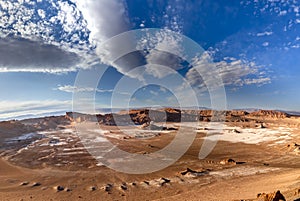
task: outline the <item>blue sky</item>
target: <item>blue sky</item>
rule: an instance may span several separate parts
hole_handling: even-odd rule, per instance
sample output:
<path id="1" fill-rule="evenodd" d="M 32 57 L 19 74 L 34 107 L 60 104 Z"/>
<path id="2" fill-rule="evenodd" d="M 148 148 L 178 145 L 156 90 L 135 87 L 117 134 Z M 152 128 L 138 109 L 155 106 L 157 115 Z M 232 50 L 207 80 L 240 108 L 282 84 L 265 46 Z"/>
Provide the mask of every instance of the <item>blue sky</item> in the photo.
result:
<path id="1" fill-rule="evenodd" d="M 116 107 L 161 106 L 178 106 L 178 98 L 188 104 L 190 94 L 181 87 L 184 80 L 191 85 L 198 99 L 198 106 L 211 107 L 209 94 L 202 78 L 196 75 L 195 70 L 198 69 L 216 74 L 221 77 L 226 91 L 226 103 L 228 108 L 253 108 L 278 109 L 300 111 L 299 77 L 300 79 L 300 2 L 296 0 L 253 0 L 229 1 L 217 0 L 213 1 L 195 0 L 188 1 L 170 0 L 103 0 L 99 1 L 63 0 L 0 0 L 0 120 L 61 113 L 72 110 L 72 92 L 83 93 L 94 93 L 94 88 L 78 88 L 75 83 L 79 72 L 102 68 L 102 64 L 106 65 L 107 69 L 96 87 L 96 108 Z M 127 31 L 145 28 L 156 28 L 161 29 L 156 39 L 161 42 L 149 41 L 157 50 L 161 48 L 166 51 L 153 51 L 149 48 L 148 52 L 134 52 L 122 58 L 117 62 L 111 62 L 109 55 L 117 54 L 116 49 L 123 47 L 130 47 L 130 41 L 125 41 L 120 44 L 112 44 L 106 56 L 100 46 L 112 37 Z M 180 39 L 173 37 L 177 34 L 190 38 L 203 48 L 197 64 L 187 64 L 181 50 Z M 161 65 L 146 65 L 143 72 L 161 81 L 168 81 L 168 86 L 164 87 L 154 85 L 144 86 L 145 75 L 139 71 L 134 71 L 136 66 L 152 63 Z M 116 85 L 124 79 L 129 90 L 135 84 L 141 87 L 130 93 Z M 210 64 L 203 62 L 208 56 L 215 68 L 209 68 Z M 179 97 L 172 94 L 173 87 L 181 91 Z M 182 84 L 180 79 L 172 76 L 177 74 L 182 77 Z M 162 68 L 166 65 L 170 70 Z M 173 36 L 168 30 L 173 31 Z"/>

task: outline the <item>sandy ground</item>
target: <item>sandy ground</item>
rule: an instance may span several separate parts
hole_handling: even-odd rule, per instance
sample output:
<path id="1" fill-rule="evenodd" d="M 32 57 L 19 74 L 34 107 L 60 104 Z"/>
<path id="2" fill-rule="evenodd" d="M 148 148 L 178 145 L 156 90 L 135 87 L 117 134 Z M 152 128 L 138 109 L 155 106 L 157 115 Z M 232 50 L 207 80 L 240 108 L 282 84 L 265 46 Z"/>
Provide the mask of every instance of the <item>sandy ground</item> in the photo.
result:
<path id="1" fill-rule="evenodd" d="M 79 139 L 73 134 L 73 127 L 67 127 L 63 130 L 42 132 L 45 137 L 41 138 L 36 138 L 30 143 L 24 144 L 24 139 L 12 140 L 2 140 L 3 145 L 8 144 L 9 149 L 2 151 L 0 163 L 0 200 L 54 200 L 162 200 L 214 200 L 218 201 L 229 200 L 254 200 L 258 193 L 268 193 L 280 190 L 287 200 L 293 201 L 300 198 L 300 154 L 291 146 L 300 141 L 300 130 L 298 126 L 299 120 L 293 120 L 285 122 L 271 121 L 265 124 L 269 127 L 263 130 L 247 123 L 228 123 L 220 136 L 211 135 L 212 141 L 217 136 L 219 141 L 211 153 L 204 159 L 198 159 L 199 150 L 206 136 L 205 125 L 199 126 L 196 138 L 186 154 L 171 166 L 160 171 L 148 174 L 136 175 L 121 173 L 100 165 L 82 146 Z M 157 135 L 147 131 L 143 139 L 143 132 L 129 128 L 121 128 L 131 135 L 124 135 L 117 128 L 109 126 L 105 128 L 110 131 L 100 133 L 100 137 L 106 137 L 119 147 L 127 151 L 142 154 L 154 152 L 163 148 L 174 139 L 177 131 L 161 132 Z M 221 160 L 230 158 L 234 159 L 237 163 L 220 164 Z M 188 168 L 193 169 L 195 173 L 180 174 Z M 176 123 L 168 126 L 177 127 Z M 58 191 L 57 186 L 64 187 Z M 98 136 L 99 143 L 103 143 Z"/>

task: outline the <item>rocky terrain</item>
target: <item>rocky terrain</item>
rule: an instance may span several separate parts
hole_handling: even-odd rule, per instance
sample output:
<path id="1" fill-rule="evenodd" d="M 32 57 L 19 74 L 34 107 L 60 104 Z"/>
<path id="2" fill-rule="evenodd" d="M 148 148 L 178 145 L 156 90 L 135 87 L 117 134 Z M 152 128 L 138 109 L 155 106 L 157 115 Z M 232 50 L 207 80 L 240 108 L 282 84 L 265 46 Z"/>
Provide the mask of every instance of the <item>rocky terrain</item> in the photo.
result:
<path id="1" fill-rule="evenodd" d="M 288 200 L 295 201 L 300 199 L 300 119 L 296 116 L 277 111 L 262 110 L 250 112 L 240 110 L 228 111 L 196 110 L 181 110 L 169 108 L 155 110 L 141 109 L 120 112 L 116 114 L 94 115 L 75 113 L 69 112 L 62 116 L 0 122 L 0 200 L 176 200 L 215 200 L 219 201 L 228 200 Z M 107 139 L 120 149 L 133 153 L 145 155 L 156 152 L 162 149 L 172 141 L 181 127 L 187 136 L 191 135 L 188 128 L 192 128 L 197 133 L 194 141 L 186 153 L 174 164 L 162 170 L 148 174 L 134 175 L 114 171 L 106 167 L 96 158 L 92 156 L 82 137 L 78 135 L 78 126 L 83 126 L 85 133 L 91 135 L 94 147 L 107 152 L 104 147 Z M 201 159 L 197 156 L 205 138 L 218 143 L 206 158 Z M 111 156 L 110 163 L 117 163 L 125 159 L 120 156 Z M 225 118 L 213 118 L 219 114 L 223 114 Z M 217 125 L 222 125 L 222 129 L 216 129 Z M 100 130 L 92 129 L 96 127 Z"/>
<path id="2" fill-rule="evenodd" d="M 102 124 L 111 125 L 116 125 L 115 118 L 120 122 L 128 122 L 128 124 L 133 123 L 137 125 L 141 125 L 145 123 L 150 123 L 150 121 L 159 122 L 186 122 L 203 121 L 208 122 L 212 121 L 241 122 L 247 122 L 252 121 L 258 119 L 278 119 L 293 118 L 294 116 L 288 114 L 283 112 L 271 110 L 260 110 L 249 113 L 247 111 L 239 110 L 224 111 L 202 110 L 182 110 L 170 108 L 166 108 L 162 109 L 153 110 L 149 109 L 132 109 L 128 111 L 121 111 L 121 112 L 112 114 L 112 113 L 102 115 L 100 114 L 93 115 L 69 112 L 66 113 L 66 118 L 72 121 L 78 122 L 87 121 L 97 121 Z"/>

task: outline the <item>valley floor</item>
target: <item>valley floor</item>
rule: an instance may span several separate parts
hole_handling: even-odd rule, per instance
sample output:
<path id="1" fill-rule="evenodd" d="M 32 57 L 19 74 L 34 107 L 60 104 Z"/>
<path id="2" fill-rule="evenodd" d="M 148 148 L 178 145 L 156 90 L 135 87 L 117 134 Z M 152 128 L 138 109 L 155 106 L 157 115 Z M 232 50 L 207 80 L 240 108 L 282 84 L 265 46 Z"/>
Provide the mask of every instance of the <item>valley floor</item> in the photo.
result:
<path id="1" fill-rule="evenodd" d="M 23 139 L 22 135 L 9 138 L 2 139 L 2 144 L 0 166 L 0 201 L 41 200 L 155 200 L 203 200 L 207 201 L 242 200 L 265 200 L 262 196 L 257 198 L 258 193 L 272 193 L 279 190 L 286 199 L 292 201 L 300 199 L 300 159 L 298 143 L 300 142 L 300 129 L 297 120 L 284 122 L 269 121 L 265 124 L 267 128 L 260 128 L 256 125 L 238 122 L 226 123 L 221 134 L 217 132 L 207 137 L 207 131 L 210 130 L 207 124 L 197 126 L 197 133 L 194 142 L 185 154 L 174 164 L 160 171 L 148 174 L 128 174 L 114 171 L 104 166 L 87 152 L 75 133 L 74 126 L 66 126 L 60 130 L 33 133 L 34 137 Z M 160 150 L 173 140 L 177 130 L 163 131 L 142 131 L 138 128 L 120 128 L 130 134 L 123 134 L 118 127 L 110 126 L 102 126 L 107 132 L 98 132 L 96 143 L 105 143 L 101 138 L 106 138 L 119 147 L 129 152 L 142 154 L 153 153 Z M 204 159 L 198 159 L 199 150 L 205 138 L 218 141 L 211 153 Z M 171 123 L 166 126 L 171 128 L 186 127 L 192 127 L 187 123 Z M 116 156 L 112 156 L 117 164 L 120 159 Z M 86 128 L 91 128 L 87 123 Z M 33 140 L 29 143 L 29 138 Z"/>

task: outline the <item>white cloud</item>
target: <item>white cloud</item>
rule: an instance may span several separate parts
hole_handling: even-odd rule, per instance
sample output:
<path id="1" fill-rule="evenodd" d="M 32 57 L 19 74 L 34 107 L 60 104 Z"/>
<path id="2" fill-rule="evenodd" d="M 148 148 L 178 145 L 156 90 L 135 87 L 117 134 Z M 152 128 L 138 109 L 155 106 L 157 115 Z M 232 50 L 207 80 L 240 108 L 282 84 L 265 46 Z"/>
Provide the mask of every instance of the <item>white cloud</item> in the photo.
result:
<path id="1" fill-rule="evenodd" d="M 78 88 L 74 86 L 69 85 L 65 85 L 63 86 L 58 86 L 57 89 L 58 90 L 65 92 L 71 93 L 76 92 L 91 92 L 95 90 L 92 88 Z"/>
<path id="2" fill-rule="evenodd" d="M 148 53 L 147 53 L 145 57 L 148 64 L 146 67 L 146 73 L 158 78 L 162 78 L 175 72 L 173 70 L 178 70 L 184 67 L 181 63 L 185 57 L 183 48 L 181 43 L 183 39 L 180 35 L 173 32 L 167 29 L 163 29 L 156 32 L 151 35 L 147 35 L 143 37 L 138 41 L 137 46 L 138 49 L 150 49 Z M 172 70 L 167 70 L 164 68 L 160 68 L 160 66 L 170 67 Z"/>
<path id="3" fill-rule="evenodd" d="M 100 89 L 88 88 L 90 87 L 86 88 L 81 88 L 74 86 L 69 85 L 65 85 L 63 86 L 59 86 L 55 89 L 62 91 L 70 93 L 77 92 L 93 92 L 95 91 L 101 93 L 112 93 L 113 91 L 112 89 L 108 90 Z"/>
<path id="4" fill-rule="evenodd" d="M 160 86 L 159 90 L 164 93 L 168 92 L 167 91 L 167 89 L 163 87 Z"/>
<path id="5" fill-rule="evenodd" d="M 38 13 L 41 18 L 44 19 L 45 17 L 45 11 L 41 9 L 38 9 Z"/>
<path id="6" fill-rule="evenodd" d="M 160 94 L 158 92 L 151 90 L 150 89 L 150 93 L 155 96 L 158 96 Z"/>
<path id="7" fill-rule="evenodd" d="M 176 32 L 181 33 L 183 29 L 183 15 L 185 11 L 184 7 L 187 7 L 189 3 L 184 1 L 179 1 L 169 0 L 166 7 L 165 12 L 164 20 L 165 26 L 166 28 Z M 186 5 L 183 5 L 184 4 Z"/>
<path id="8" fill-rule="evenodd" d="M 86 1 L 78 0 L 72 0 L 77 6 L 82 13 L 84 17 L 87 22 L 87 28 L 91 31 L 90 38 L 91 42 L 95 42 L 100 43 L 118 34 L 128 30 L 128 19 L 125 7 L 125 2 L 121 0 L 100 0 L 102 1 L 96 0 L 84 0 Z"/>
<path id="9" fill-rule="evenodd" d="M 180 34 L 175 34 L 169 30 L 165 29 L 157 31 L 156 30 L 145 35 L 137 39 L 132 38 L 132 34 L 127 33 L 119 37 L 112 41 L 105 43 L 105 45 L 97 47 L 97 53 L 103 63 L 110 65 L 114 67 L 123 74 L 133 78 L 137 78 L 142 82 L 144 73 L 151 75 L 157 78 L 162 78 L 174 72 L 169 70 L 164 70 L 159 66 L 166 66 L 174 70 L 178 70 L 184 67 L 181 64 L 184 58 L 183 49 L 181 44 L 182 38 Z M 146 69 L 140 69 L 141 71 L 133 68 L 141 65 L 145 65 Z M 148 50 L 145 52 L 135 52 L 138 50 Z M 131 52 L 130 55 L 126 53 Z"/>
<path id="10" fill-rule="evenodd" d="M 88 68 L 95 58 L 99 58 L 106 64 L 114 66 L 119 72 L 132 77 L 139 77 L 142 73 L 135 71 L 135 74 L 131 74 L 132 67 L 124 62 L 117 63 L 113 63 L 113 59 L 125 49 L 135 49 L 130 37 L 120 43 L 119 41 L 110 43 L 107 47 L 103 48 L 101 44 L 108 39 L 122 32 L 129 30 L 129 20 L 127 15 L 126 4 L 124 0 L 71 0 L 76 6 L 65 1 L 48 1 L 56 12 L 55 16 L 39 7 L 36 13 L 34 9 L 36 6 L 32 7 L 24 6 L 23 1 L 15 2 L 0 0 L 0 5 L 4 14 L 1 14 L 0 27 L 4 27 L 0 30 L 0 72 L 41 72 L 60 73 L 64 72 L 75 71 L 81 68 Z M 165 29 L 156 33 L 154 37 L 145 37 L 137 43 L 139 49 L 150 49 L 145 58 L 150 65 L 146 65 L 146 73 L 150 74 L 158 78 L 163 78 L 176 70 L 183 68 L 180 63 L 185 57 L 181 42 L 183 38 Z M 195 68 L 202 68 L 207 71 L 204 75 L 211 77 L 209 81 L 213 83 L 213 73 L 221 73 L 225 85 L 240 85 L 251 83 L 250 81 L 246 82 L 241 78 L 254 73 L 252 67 L 234 58 L 230 58 L 229 61 L 224 61 L 213 64 L 209 64 L 203 60 L 199 59 L 195 61 Z M 177 3 L 169 1 L 166 8 L 165 23 L 165 27 L 178 32 L 182 31 L 182 23 Z M 94 89 L 76 89 L 71 86 L 60 86 L 58 90 L 69 92 L 76 90 L 92 91 Z M 195 69 L 190 69 L 187 75 L 189 81 L 197 83 Z M 62 25 L 61 36 L 54 36 L 54 32 L 53 27 L 60 27 L 55 25 Z M 268 36 L 273 34 L 272 30 L 261 33 L 257 33 L 257 36 Z M 16 36 L 17 34 L 21 35 L 22 40 L 14 38 L 6 38 L 10 35 Z M 211 65 L 215 65 L 218 72 L 209 72 Z M 30 19 L 37 17 L 35 13 L 41 18 L 35 22 Z M 160 68 L 160 65 L 171 67 L 170 71 L 165 68 Z M 144 55 L 135 55 L 137 61 Z M 11 25 L 15 29 L 8 29 Z"/>
<path id="11" fill-rule="evenodd" d="M 76 54 L 71 52 L 65 51 L 56 46 L 52 45 L 41 44 L 41 43 L 23 39 L 0 39 L 0 72 L 44 72 L 55 73 L 71 71 L 75 71 L 79 66 L 82 62 L 82 58 L 81 58 Z"/>
<path id="12" fill-rule="evenodd" d="M 269 46 L 269 42 L 265 42 L 261 45 L 265 47 Z"/>
<path id="13" fill-rule="evenodd" d="M 143 72 L 132 71 L 135 66 L 132 66 L 132 63 L 137 63 L 142 59 L 142 55 L 137 54 L 131 55 L 130 60 L 125 60 L 121 58 L 117 63 L 116 60 L 118 59 L 129 50 L 136 51 L 136 45 L 134 40 L 131 35 L 123 35 L 123 37 L 108 41 L 106 41 L 114 36 L 129 30 L 129 20 L 127 14 L 126 6 L 126 2 L 122 0 L 117 0 L 113 1 L 109 0 L 103 0 L 99 1 L 95 0 L 89 0 L 85 1 L 77 0 L 72 0 L 77 6 L 82 13 L 84 18 L 87 22 L 87 27 L 90 31 L 89 39 L 90 43 L 94 44 L 96 48 L 95 51 L 97 55 L 100 59 L 102 63 L 115 67 L 119 72 L 125 75 L 132 77 L 139 78 Z"/>
<path id="14" fill-rule="evenodd" d="M 194 60 L 193 67 L 186 73 L 186 78 L 190 85 L 196 88 L 201 92 L 207 91 L 206 85 L 212 86 L 212 88 L 222 86 L 220 85 L 235 87 L 241 87 L 245 85 L 257 84 L 261 85 L 266 84 L 270 82 L 270 78 L 264 77 L 264 73 L 259 71 L 259 67 L 254 64 L 256 63 L 250 62 L 247 63 L 241 60 L 225 61 L 215 62 L 211 62 L 210 54 L 204 53 L 201 57 Z M 214 74 L 219 75 L 222 79 L 222 83 L 215 79 Z M 249 80 L 248 76 L 256 77 Z M 198 72 L 201 72 L 200 76 Z"/>
<path id="15" fill-rule="evenodd" d="M 71 101 L 49 100 L 35 100 L 31 101 L 0 101 L 0 120 L 7 120 L 9 119 L 35 117 L 49 115 L 53 113 L 58 114 L 56 113 L 60 113 L 62 114 L 67 111 L 71 111 L 72 106 L 72 102 Z"/>
<path id="16" fill-rule="evenodd" d="M 6 1 L 0 0 L 0 7 L 1 11 L 0 16 L 0 53 L 1 57 L 0 66 L 0 72 L 38 72 L 59 73 L 63 72 L 74 71 L 80 68 L 86 68 L 95 59 L 94 55 L 86 52 L 92 50 L 92 46 L 86 41 L 84 41 L 84 37 L 88 35 L 88 31 L 85 26 L 84 21 L 80 16 L 80 13 L 74 5 L 66 3 L 62 6 L 63 2 L 46 1 L 48 9 L 40 6 L 39 2 L 29 1 Z M 60 26 L 58 25 L 62 25 L 62 30 L 57 30 Z M 77 37 L 79 32 L 82 37 Z M 49 12 L 50 7 L 53 12 Z M 58 11 L 56 15 L 55 11 Z"/>
<path id="17" fill-rule="evenodd" d="M 245 79 L 244 82 L 245 85 L 249 85 L 254 84 L 259 86 L 265 84 L 270 83 L 271 81 L 271 79 L 267 77 L 260 77 L 262 78 L 249 79 Z"/>
<path id="18" fill-rule="evenodd" d="M 224 60 L 227 61 L 236 61 L 237 59 L 233 57 L 224 57 Z"/>
<path id="19" fill-rule="evenodd" d="M 256 34 L 258 37 L 263 36 L 269 36 L 273 34 L 273 33 L 271 30 L 270 32 L 267 31 L 265 32 L 258 33 Z"/>
<path id="20" fill-rule="evenodd" d="M 287 12 L 288 11 L 284 10 L 279 12 L 279 16 L 283 16 L 287 14 Z"/>
<path id="21" fill-rule="evenodd" d="M 66 33 L 70 33 L 73 29 L 76 29 L 77 23 L 77 16 L 79 16 L 79 12 L 75 7 L 71 6 L 66 2 L 58 1 L 59 11 L 57 17 L 57 19 L 59 19 L 62 25 L 64 30 Z"/>
<path id="22" fill-rule="evenodd" d="M 169 62 L 165 60 L 163 60 L 163 57 L 160 58 L 155 58 L 158 60 L 160 59 L 162 61 L 160 62 L 165 62 L 164 65 L 148 64 L 146 66 L 145 72 L 150 75 L 152 75 L 157 78 L 161 79 L 168 75 L 173 74 L 176 72 L 166 68 L 162 68 L 162 66 L 165 66 L 171 68 L 172 66 L 167 65 L 169 64 L 165 64 Z M 151 63 L 155 61 L 149 61 Z M 175 64 L 178 65 L 178 63 Z"/>
<path id="23" fill-rule="evenodd" d="M 130 36 L 126 37 L 121 41 L 110 42 L 106 47 L 101 46 L 104 41 L 114 36 L 130 29 L 129 20 L 127 13 L 127 6 L 125 0 L 84 0 L 71 0 L 74 4 L 64 1 L 55 1 L 51 0 L 46 2 L 47 6 L 41 6 L 40 2 L 32 2 L 33 6 L 28 6 L 28 2 L 22 1 L 9 2 L 11 1 L 0 0 L 0 6 L 3 11 L 0 15 L 0 44 L 2 41 L 2 49 L 0 49 L 4 59 L 0 62 L 0 72 L 37 72 L 60 73 L 74 71 L 83 68 L 88 68 L 100 60 L 105 64 L 113 66 L 121 73 L 135 78 L 140 76 L 142 72 L 131 74 L 132 66 L 124 61 L 115 64 L 114 59 L 118 58 L 127 49 L 136 49 L 135 43 Z M 182 49 L 180 43 L 180 38 L 175 36 L 166 29 L 156 33 L 155 37 L 148 38 L 147 45 L 147 49 L 151 49 L 149 53 L 146 57 L 147 62 L 170 67 L 177 70 L 183 67 L 180 64 L 180 57 L 182 57 Z M 174 31 L 180 32 L 181 28 L 181 22 L 179 14 L 176 14 L 176 5 L 170 1 L 166 9 L 168 16 L 165 20 L 165 27 Z M 163 71 L 158 68 L 151 66 L 146 66 L 146 73 L 154 75 L 155 77 L 162 78 L 170 73 L 167 71 Z M 138 61 L 145 55 L 136 55 L 130 59 Z M 18 52 L 17 56 L 13 53 Z"/>

